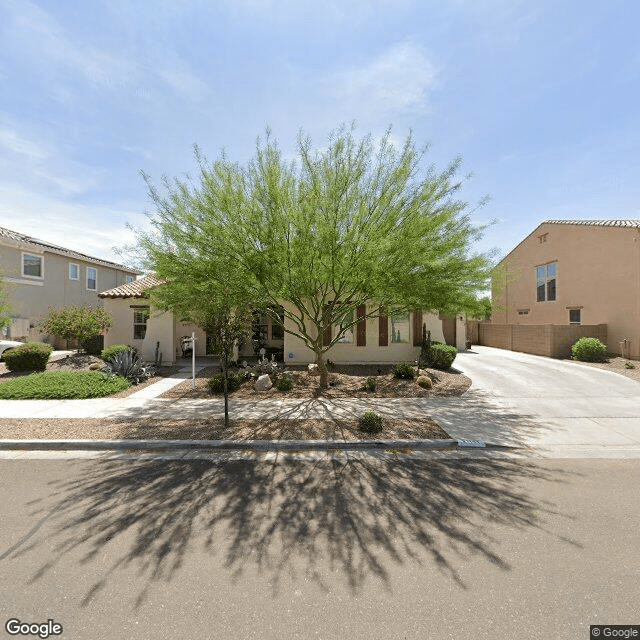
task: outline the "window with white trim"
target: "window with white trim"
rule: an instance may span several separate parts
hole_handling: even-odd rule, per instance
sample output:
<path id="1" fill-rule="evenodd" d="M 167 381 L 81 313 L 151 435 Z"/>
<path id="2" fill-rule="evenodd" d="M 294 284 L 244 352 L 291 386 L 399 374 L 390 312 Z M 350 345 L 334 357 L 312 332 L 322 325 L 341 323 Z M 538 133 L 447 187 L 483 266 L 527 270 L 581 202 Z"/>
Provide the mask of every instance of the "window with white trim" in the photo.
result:
<path id="1" fill-rule="evenodd" d="M 536 267 L 536 298 L 537 302 L 552 301 L 556 300 L 557 262 L 554 262 Z"/>
<path id="2" fill-rule="evenodd" d="M 69 279 L 72 280 L 79 280 L 79 275 L 80 271 L 79 269 L 79 265 L 75 263 L 69 263 Z"/>
<path id="3" fill-rule="evenodd" d="M 86 273 L 87 279 L 86 288 L 93 291 L 97 290 L 97 269 L 87 267 Z"/>
<path id="4" fill-rule="evenodd" d="M 581 323 L 581 310 L 579 309 L 570 309 L 569 312 L 569 323 L 573 325 L 580 325 Z"/>
<path id="5" fill-rule="evenodd" d="M 134 310 L 133 325 L 133 340 L 142 340 L 146 337 L 147 322 L 149 315 L 149 307 L 142 307 Z"/>
<path id="6" fill-rule="evenodd" d="M 26 253 L 22 253 L 22 276 L 37 278 L 43 278 L 43 256 Z"/>

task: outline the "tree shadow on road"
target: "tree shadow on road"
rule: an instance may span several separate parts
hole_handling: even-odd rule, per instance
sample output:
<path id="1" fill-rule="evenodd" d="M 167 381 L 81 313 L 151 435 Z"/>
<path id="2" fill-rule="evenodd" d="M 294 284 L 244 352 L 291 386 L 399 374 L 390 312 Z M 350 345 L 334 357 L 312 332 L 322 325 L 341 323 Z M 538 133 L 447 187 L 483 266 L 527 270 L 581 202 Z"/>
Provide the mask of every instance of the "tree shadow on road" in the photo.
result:
<path id="1" fill-rule="evenodd" d="M 357 593 L 372 579 L 393 591 L 393 567 L 414 563 L 424 571 L 445 572 L 457 587 L 465 590 L 464 565 L 473 555 L 504 571 L 510 571 L 509 558 L 502 556 L 493 532 L 496 526 L 522 531 L 534 528 L 545 531 L 545 519 L 555 513 L 553 505 L 537 502 L 526 489 L 532 482 L 565 482 L 565 472 L 545 469 L 520 459 L 438 459 L 420 460 L 328 455 L 325 459 L 297 460 L 280 457 L 275 460 L 202 460 L 140 459 L 81 463 L 71 479 L 53 483 L 51 496 L 32 505 L 37 516 L 53 510 L 52 524 L 10 555 L 25 559 L 41 545 L 50 550 L 49 559 L 30 577 L 33 584 L 61 565 L 77 562 L 86 570 L 89 565 L 101 575 L 85 594 L 82 606 L 88 605 L 120 570 L 133 569 L 141 580 L 133 597 L 135 607 L 143 604 L 154 585 L 172 580 L 193 549 L 204 550 L 214 572 L 223 565 L 235 580 L 256 569 L 271 582 L 275 598 L 284 579 L 311 580 L 328 591 L 327 575 L 340 575 L 353 593 Z"/>

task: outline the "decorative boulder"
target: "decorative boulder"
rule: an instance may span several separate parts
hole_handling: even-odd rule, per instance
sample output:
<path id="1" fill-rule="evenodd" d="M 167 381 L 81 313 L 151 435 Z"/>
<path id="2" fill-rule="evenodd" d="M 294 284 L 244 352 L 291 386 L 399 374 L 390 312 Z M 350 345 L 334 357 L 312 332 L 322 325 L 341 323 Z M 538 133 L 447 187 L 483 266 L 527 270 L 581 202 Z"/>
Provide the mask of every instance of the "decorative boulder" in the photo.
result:
<path id="1" fill-rule="evenodd" d="M 261 391 L 265 391 L 272 387 L 272 383 L 270 378 L 268 374 L 264 374 L 259 376 L 254 385 L 254 389 L 259 392 Z"/>
<path id="2" fill-rule="evenodd" d="M 319 373 L 318 369 L 318 365 L 314 363 L 310 364 L 308 364 L 308 371 L 310 375 L 316 375 Z"/>

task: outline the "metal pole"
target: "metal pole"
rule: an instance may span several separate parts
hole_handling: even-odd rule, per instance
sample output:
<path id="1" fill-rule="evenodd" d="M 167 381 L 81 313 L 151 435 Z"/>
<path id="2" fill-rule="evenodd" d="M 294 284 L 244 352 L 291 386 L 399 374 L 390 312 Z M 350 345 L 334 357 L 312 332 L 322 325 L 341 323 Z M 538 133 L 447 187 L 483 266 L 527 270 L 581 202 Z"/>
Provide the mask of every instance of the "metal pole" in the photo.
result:
<path id="1" fill-rule="evenodd" d="M 192 344 L 192 388 L 194 391 L 196 387 L 195 380 L 195 332 L 192 332 L 191 342 Z"/>

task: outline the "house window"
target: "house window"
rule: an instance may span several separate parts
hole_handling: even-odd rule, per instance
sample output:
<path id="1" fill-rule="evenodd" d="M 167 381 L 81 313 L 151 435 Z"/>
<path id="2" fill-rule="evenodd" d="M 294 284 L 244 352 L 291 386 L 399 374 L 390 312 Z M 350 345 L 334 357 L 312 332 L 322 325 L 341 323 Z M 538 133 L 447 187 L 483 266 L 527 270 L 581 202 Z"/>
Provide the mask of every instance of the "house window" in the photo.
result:
<path id="1" fill-rule="evenodd" d="M 556 301 L 556 291 L 557 263 L 553 262 L 546 265 L 536 267 L 536 298 L 538 302 L 549 301 Z"/>
<path id="2" fill-rule="evenodd" d="M 24 253 L 22 255 L 22 275 L 27 277 L 42 278 L 43 268 L 43 257 L 36 255 Z"/>
<path id="3" fill-rule="evenodd" d="M 280 307 L 277 312 L 277 314 L 272 315 L 271 332 L 271 336 L 272 340 L 280 340 L 284 339 L 284 311 L 282 307 Z"/>
<path id="4" fill-rule="evenodd" d="M 79 265 L 74 263 L 69 263 L 69 279 L 72 280 L 79 280 Z"/>
<path id="5" fill-rule="evenodd" d="M 126 284 L 134 282 L 134 276 L 128 275 L 126 277 Z"/>
<path id="6" fill-rule="evenodd" d="M 548 233 L 546 233 L 539 236 L 538 237 L 539 242 L 540 244 L 548 242 L 547 241 Z"/>
<path id="7" fill-rule="evenodd" d="M 133 331 L 133 340 L 142 340 L 146 337 L 147 322 L 149 315 L 149 308 L 147 307 L 134 310 Z"/>
<path id="8" fill-rule="evenodd" d="M 335 335 L 339 335 L 344 329 L 344 334 L 340 336 L 337 342 L 340 344 L 349 344 L 354 342 L 354 327 L 353 323 L 354 319 L 354 313 L 352 309 L 339 317 L 334 325 L 334 329 Z"/>
<path id="9" fill-rule="evenodd" d="M 87 290 L 97 290 L 97 270 L 94 268 L 87 268 Z"/>
<path id="10" fill-rule="evenodd" d="M 528 315 L 529 313 L 529 309 L 522 309 L 518 310 L 518 315 Z"/>
<path id="11" fill-rule="evenodd" d="M 573 309 L 569 310 L 569 323 L 572 324 L 577 325 L 581 324 L 581 310 L 579 309 Z"/>
<path id="12" fill-rule="evenodd" d="M 409 311 L 403 311 L 401 312 L 392 312 L 390 317 L 391 325 L 391 343 L 407 343 L 409 340 Z"/>

